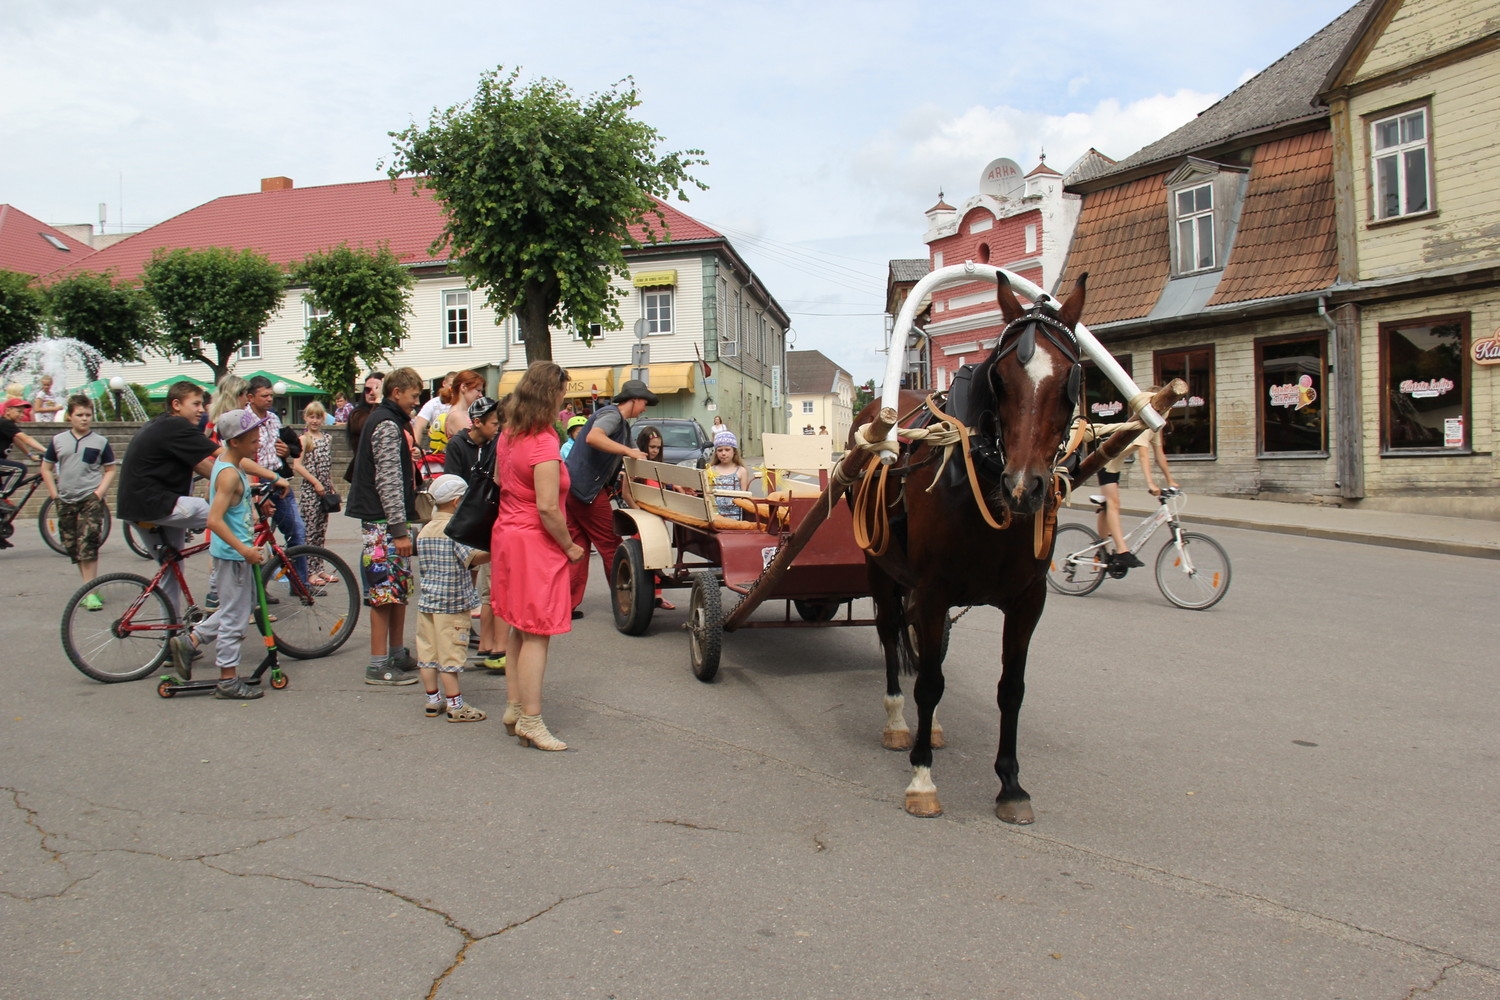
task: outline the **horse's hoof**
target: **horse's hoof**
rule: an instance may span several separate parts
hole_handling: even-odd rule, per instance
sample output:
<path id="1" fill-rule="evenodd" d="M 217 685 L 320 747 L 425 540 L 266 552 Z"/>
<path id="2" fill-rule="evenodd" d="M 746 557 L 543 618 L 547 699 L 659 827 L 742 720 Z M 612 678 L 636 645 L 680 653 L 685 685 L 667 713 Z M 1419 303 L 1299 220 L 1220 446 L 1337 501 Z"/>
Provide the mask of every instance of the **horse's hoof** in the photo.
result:
<path id="1" fill-rule="evenodd" d="M 932 791 L 907 791 L 905 795 L 905 809 L 908 814 L 918 817 L 925 818 L 937 817 L 943 813 L 935 790 Z"/>
<path id="2" fill-rule="evenodd" d="M 947 747 L 942 728 L 934 728 L 931 733 L 930 740 L 930 747 L 933 749 L 941 749 Z"/>
<path id="3" fill-rule="evenodd" d="M 887 729 L 882 732 L 882 746 L 889 750 L 910 750 L 912 746 L 912 736 L 909 729 L 895 730 Z"/>
<path id="4" fill-rule="evenodd" d="M 1007 823 L 1019 825 L 1029 825 L 1034 822 L 1035 816 L 1029 798 L 1020 800 L 1006 800 L 998 802 L 995 811 L 997 818 Z"/>

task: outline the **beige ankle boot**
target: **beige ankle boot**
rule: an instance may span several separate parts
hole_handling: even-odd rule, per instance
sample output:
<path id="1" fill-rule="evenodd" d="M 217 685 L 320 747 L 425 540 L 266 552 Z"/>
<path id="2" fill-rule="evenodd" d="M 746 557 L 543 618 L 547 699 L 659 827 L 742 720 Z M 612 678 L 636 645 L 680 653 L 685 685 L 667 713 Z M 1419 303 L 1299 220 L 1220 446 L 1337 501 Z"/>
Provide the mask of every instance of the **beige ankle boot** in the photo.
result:
<path id="1" fill-rule="evenodd" d="M 563 751 L 568 748 L 567 744 L 553 736 L 539 715 L 524 715 L 517 721 L 515 734 L 522 746 L 533 746 L 544 751 Z"/>
<path id="2" fill-rule="evenodd" d="M 509 735 L 515 735 L 517 724 L 523 715 L 521 703 L 513 701 L 509 701 L 501 720 Z"/>

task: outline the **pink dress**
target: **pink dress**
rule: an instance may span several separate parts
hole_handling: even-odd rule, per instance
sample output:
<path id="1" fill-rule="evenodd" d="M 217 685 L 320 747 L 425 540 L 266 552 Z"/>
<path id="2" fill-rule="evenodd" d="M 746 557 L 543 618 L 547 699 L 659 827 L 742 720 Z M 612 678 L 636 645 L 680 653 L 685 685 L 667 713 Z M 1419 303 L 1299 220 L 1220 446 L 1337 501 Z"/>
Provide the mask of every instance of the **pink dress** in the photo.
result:
<path id="1" fill-rule="evenodd" d="M 501 489 L 501 502 L 492 537 L 492 606 L 495 614 L 514 627 L 531 634 L 556 635 L 570 631 L 572 609 L 568 558 L 544 527 L 536 503 L 533 467 L 545 461 L 560 463 L 559 511 L 563 511 L 561 500 L 567 496 L 570 480 L 566 465 L 559 462 L 558 434 L 550 427 L 535 434 L 514 437 L 507 431 L 497 440 L 496 477 Z"/>

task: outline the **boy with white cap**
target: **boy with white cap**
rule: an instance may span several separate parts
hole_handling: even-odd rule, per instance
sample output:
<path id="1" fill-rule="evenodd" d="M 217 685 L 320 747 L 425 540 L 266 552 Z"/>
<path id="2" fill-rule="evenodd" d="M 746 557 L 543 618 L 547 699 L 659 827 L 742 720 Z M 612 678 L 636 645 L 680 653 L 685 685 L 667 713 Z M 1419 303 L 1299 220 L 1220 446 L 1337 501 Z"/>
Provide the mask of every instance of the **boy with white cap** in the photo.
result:
<path id="1" fill-rule="evenodd" d="M 425 716 L 434 718 L 446 711 L 448 722 L 483 721 L 487 713 L 464 703 L 458 678 L 468 657 L 471 611 L 479 604 L 470 569 L 489 562 L 489 554 L 455 541 L 446 534 L 446 527 L 467 490 L 467 482 L 459 475 L 445 474 L 435 478 L 427 490 L 435 507 L 433 517 L 418 534 L 415 546 L 420 584 L 416 646 L 418 670 L 426 692 Z"/>

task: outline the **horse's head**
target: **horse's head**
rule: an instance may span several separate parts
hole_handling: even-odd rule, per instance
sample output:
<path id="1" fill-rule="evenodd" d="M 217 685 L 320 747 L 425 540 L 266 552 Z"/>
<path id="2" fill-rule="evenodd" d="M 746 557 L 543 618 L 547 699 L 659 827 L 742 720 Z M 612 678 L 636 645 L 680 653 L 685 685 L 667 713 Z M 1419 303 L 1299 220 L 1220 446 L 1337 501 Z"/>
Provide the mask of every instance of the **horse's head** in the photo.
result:
<path id="1" fill-rule="evenodd" d="M 1002 273 L 998 286 L 998 300 L 1006 324 L 984 368 L 987 388 L 993 393 L 996 428 L 979 428 L 989 433 L 997 432 L 1004 461 L 1000 486 L 1005 502 L 1018 513 L 1034 513 L 1041 510 L 1049 494 L 1058 448 L 1064 441 L 1082 391 L 1081 354 L 1073 329 L 1084 307 L 1086 274 L 1080 276 L 1072 294 L 1059 306 L 1046 297 L 1029 309 L 1023 308 Z"/>

